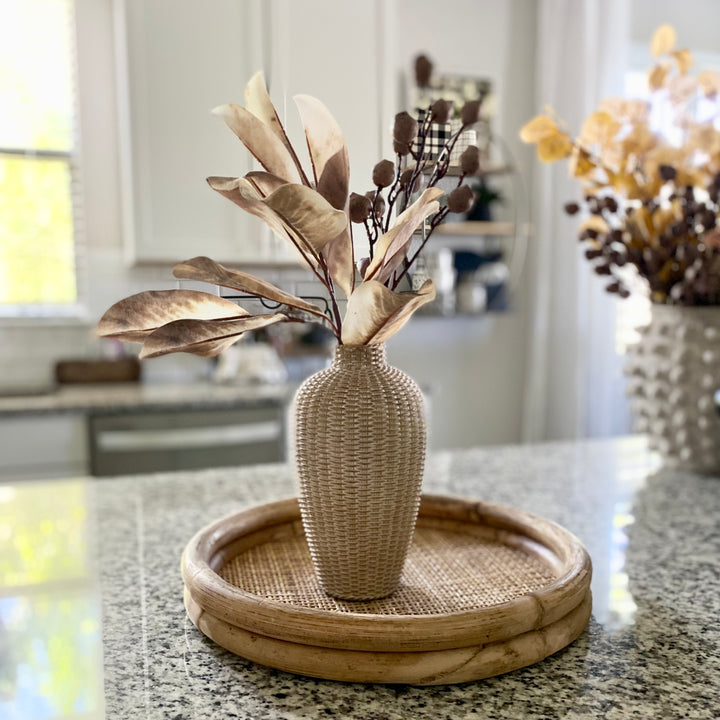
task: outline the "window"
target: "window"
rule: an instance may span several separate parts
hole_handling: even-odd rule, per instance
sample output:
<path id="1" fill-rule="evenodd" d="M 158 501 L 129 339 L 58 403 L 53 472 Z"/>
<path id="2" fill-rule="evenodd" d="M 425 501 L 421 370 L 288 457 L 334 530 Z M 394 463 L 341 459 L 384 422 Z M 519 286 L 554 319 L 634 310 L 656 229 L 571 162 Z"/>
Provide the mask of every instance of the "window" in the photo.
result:
<path id="1" fill-rule="evenodd" d="M 73 0 L 3 0 L 0 4 L 0 315 L 22 315 L 73 314 L 78 300 L 76 269 L 76 223 L 74 203 L 77 194 L 75 146 L 75 92 Z"/>

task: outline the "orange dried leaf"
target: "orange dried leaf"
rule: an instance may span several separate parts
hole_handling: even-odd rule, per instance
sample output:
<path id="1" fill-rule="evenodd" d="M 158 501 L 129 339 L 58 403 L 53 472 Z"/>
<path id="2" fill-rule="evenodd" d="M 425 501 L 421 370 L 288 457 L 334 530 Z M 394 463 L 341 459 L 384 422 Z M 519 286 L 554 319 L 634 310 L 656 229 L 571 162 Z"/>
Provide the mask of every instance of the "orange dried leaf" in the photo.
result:
<path id="1" fill-rule="evenodd" d="M 672 54 L 678 67 L 678 71 L 682 74 L 686 74 L 688 70 L 694 63 L 692 55 L 690 51 L 686 49 L 675 51 Z"/>
<path id="2" fill-rule="evenodd" d="M 666 78 L 670 68 L 669 64 L 658 64 L 652 68 L 648 76 L 648 85 L 651 91 L 655 91 L 663 87 Z"/>
<path id="3" fill-rule="evenodd" d="M 578 226 L 580 230 L 593 230 L 599 233 L 605 233 L 609 232 L 610 228 L 607 222 L 603 218 L 598 215 L 593 215 L 582 222 Z"/>
<path id="4" fill-rule="evenodd" d="M 716 97 L 720 92 L 720 75 L 718 72 L 710 70 L 705 70 L 700 73 L 698 77 L 698 83 L 703 93 L 708 97 Z"/>
<path id="5" fill-rule="evenodd" d="M 556 123 L 553 119 L 546 115 L 538 115 L 523 126 L 520 131 L 520 138 L 523 142 L 530 143 L 536 143 L 546 138 L 554 136 L 561 132 Z"/>
<path id="6" fill-rule="evenodd" d="M 569 160 L 568 168 L 571 176 L 580 178 L 585 176 L 596 169 L 596 165 L 592 161 L 588 152 L 575 146 Z"/>
<path id="7" fill-rule="evenodd" d="M 611 141 L 621 128 L 621 124 L 608 113 L 603 111 L 599 111 L 590 115 L 583 124 L 579 138 L 581 143 L 585 144 L 604 143 Z"/>
<path id="8" fill-rule="evenodd" d="M 537 151 L 539 159 L 543 162 L 547 163 L 551 163 L 569 156 L 573 149 L 573 143 L 567 134 L 559 131 L 557 134 L 550 136 L 544 138 L 537 143 Z"/>
<path id="9" fill-rule="evenodd" d="M 669 52 L 674 48 L 676 40 L 676 34 L 674 28 L 670 25 L 665 24 L 659 27 L 656 31 L 651 42 L 651 52 L 654 57 L 658 57 Z"/>

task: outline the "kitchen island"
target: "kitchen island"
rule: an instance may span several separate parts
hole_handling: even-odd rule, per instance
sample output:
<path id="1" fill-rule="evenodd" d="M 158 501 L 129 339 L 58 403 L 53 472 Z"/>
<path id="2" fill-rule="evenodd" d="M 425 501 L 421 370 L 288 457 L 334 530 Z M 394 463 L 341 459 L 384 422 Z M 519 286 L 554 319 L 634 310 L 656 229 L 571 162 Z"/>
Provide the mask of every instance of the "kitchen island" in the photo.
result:
<path id="1" fill-rule="evenodd" d="M 481 499 L 511 505 L 560 523 L 581 538 L 593 561 L 593 614 L 587 629 L 570 647 L 533 666 L 487 680 L 459 685 L 424 687 L 346 684 L 301 677 L 262 667 L 228 653 L 200 634 L 184 614 L 179 562 L 183 547 L 199 528 L 231 512 L 295 494 L 291 469 L 283 464 L 96 480 L 72 479 L 0 485 L 0 648 L 11 648 L 0 654 L 0 718 L 103 718 L 113 719 L 340 718 L 359 720 L 498 718 L 720 718 L 720 522 L 720 478 L 661 469 L 641 437 L 619 439 L 477 449 L 433 454 L 427 464 L 424 491 Z"/>

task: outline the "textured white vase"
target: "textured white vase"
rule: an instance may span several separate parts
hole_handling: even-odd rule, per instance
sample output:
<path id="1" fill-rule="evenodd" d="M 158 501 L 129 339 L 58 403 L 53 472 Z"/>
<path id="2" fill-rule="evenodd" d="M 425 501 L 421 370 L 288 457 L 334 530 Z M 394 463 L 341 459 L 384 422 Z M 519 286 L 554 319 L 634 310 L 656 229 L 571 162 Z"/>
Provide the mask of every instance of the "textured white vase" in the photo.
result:
<path id="1" fill-rule="evenodd" d="M 651 447 L 660 452 L 666 465 L 701 472 L 720 473 L 720 419 L 714 406 L 713 395 L 720 387 L 720 306 L 704 307 L 689 307 L 653 305 L 650 324 L 641 329 L 641 340 L 629 349 L 625 373 L 627 377 L 627 392 L 631 398 L 631 407 L 636 420 L 634 429 L 648 434 Z"/>

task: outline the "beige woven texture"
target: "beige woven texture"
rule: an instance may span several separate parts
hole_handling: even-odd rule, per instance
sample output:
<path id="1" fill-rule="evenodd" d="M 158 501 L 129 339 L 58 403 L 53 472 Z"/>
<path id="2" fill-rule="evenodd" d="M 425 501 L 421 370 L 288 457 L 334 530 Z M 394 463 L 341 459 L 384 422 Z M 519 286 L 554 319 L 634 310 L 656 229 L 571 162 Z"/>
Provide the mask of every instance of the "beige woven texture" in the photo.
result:
<path id="1" fill-rule="evenodd" d="M 286 603 L 293 606 L 319 610 L 356 613 L 361 612 L 384 615 L 442 615 L 496 605 L 538 590 L 556 579 L 550 565 L 522 549 L 480 537 L 442 530 L 418 527 L 407 560 L 400 585 L 392 597 L 366 602 L 346 602 L 328 596 L 318 585 L 305 538 L 301 536 L 265 543 L 249 549 L 229 561 L 219 572 L 222 578 L 236 587 L 260 597 Z"/>
<path id="2" fill-rule="evenodd" d="M 355 600 L 375 599 L 391 594 L 397 586 L 411 540 L 420 499 L 426 444 L 426 429 L 422 394 L 413 379 L 386 364 L 384 345 L 357 346 L 337 346 L 332 367 L 308 378 L 296 395 L 296 424 L 295 447 L 301 512 L 310 553 L 322 588 L 333 597 Z"/>

